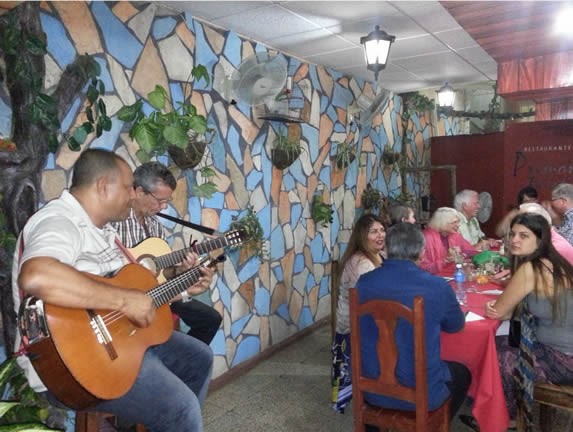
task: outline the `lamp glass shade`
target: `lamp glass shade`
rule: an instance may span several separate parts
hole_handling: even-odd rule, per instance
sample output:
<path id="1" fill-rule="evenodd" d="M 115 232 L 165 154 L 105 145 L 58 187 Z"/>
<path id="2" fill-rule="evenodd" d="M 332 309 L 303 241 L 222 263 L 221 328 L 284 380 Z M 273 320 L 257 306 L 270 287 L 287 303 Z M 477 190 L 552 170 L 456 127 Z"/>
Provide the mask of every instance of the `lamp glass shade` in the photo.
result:
<path id="1" fill-rule="evenodd" d="M 441 107 L 453 107 L 455 98 L 455 90 L 447 83 L 437 91 L 438 105 Z"/>
<path id="2" fill-rule="evenodd" d="M 368 69 L 374 71 L 377 77 L 378 72 L 384 69 L 388 58 L 391 45 L 395 40 L 395 36 L 389 35 L 384 31 L 380 30 L 379 26 L 375 26 L 375 30 L 360 39 L 360 43 L 364 45 L 365 57 Z"/>

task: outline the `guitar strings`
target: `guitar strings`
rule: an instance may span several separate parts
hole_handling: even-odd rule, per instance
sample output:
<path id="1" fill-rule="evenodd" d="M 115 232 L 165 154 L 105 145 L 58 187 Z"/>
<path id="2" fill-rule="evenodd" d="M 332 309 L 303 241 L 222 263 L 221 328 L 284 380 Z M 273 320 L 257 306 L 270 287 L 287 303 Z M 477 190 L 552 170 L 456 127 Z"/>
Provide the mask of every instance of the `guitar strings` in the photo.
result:
<path id="1" fill-rule="evenodd" d="M 150 295 L 156 304 L 155 300 L 162 297 L 177 287 L 183 284 L 196 283 L 199 278 L 197 276 L 201 277 L 200 266 L 196 266 L 179 276 L 185 275 L 185 278 L 181 278 L 181 280 L 172 280 L 157 286 L 148 291 L 146 294 Z M 112 311 L 102 316 L 104 324 L 109 325 L 124 317 L 126 315 L 120 311 Z M 166 301 L 161 304 L 156 306 L 156 308 L 166 303 Z M 179 294 L 178 291 L 175 295 Z M 197 280 L 193 279 L 197 278 Z"/>

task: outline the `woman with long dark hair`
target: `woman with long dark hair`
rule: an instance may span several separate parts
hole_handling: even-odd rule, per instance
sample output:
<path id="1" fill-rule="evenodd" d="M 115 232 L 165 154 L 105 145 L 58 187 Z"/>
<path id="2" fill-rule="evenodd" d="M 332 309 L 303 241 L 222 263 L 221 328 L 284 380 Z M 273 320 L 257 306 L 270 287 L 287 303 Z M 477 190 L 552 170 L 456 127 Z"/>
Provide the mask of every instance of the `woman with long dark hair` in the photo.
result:
<path id="1" fill-rule="evenodd" d="M 349 299 L 349 289 L 355 287 L 358 279 L 361 275 L 375 269 L 382 264 L 386 233 L 383 221 L 380 217 L 373 214 L 366 214 L 357 219 L 345 251 L 339 263 L 339 287 L 336 317 L 336 331 L 332 348 L 333 361 L 331 374 L 332 382 L 332 405 L 335 410 L 343 412 L 351 397 L 350 346 Z"/>
<path id="2" fill-rule="evenodd" d="M 507 338 L 498 338 L 498 352 L 502 374 L 504 390 L 511 418 L 516 418 L 518 408 L 522 410 L 526 430 L 531 430 L 531 394 L 533 382 L 541 381 L 556 384 L 573 384 L 573 266 L 556 251 L 551 242 L 551 232 L 549 224 L 543 216 L 531 213 L 525 213 L 515 216 L 510 225 L 509 244 L 513 262 L 513 271 L 511 279 L 501 296 L 495 301 L 486 302 L 486 317 L 497 319 L 509 319 L 517 307 L 521 324 L 521 333 L 519 349 L 509 346 Z"/>

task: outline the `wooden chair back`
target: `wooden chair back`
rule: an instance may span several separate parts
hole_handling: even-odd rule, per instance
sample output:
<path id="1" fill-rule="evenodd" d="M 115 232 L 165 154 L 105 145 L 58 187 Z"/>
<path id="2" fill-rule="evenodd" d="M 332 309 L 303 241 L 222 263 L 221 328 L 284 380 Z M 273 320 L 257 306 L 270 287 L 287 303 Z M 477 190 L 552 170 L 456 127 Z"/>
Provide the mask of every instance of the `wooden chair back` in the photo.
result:
<path id="1" fill-rule="evenodd" d="M 553 412 L 554 408 L 567 410 L 571 413 L 573 413 L 573 386 L 564 386 L 545 383 L 537 383 L 534 388 L 534 401 L 540 404 L 540 414 L 539 416 L 540 428 L 542 432 L 550 432 L 553 428 Z M 571 430 L 571 419 L 570 424 L 567 430 Z"/>
<path id="2" fill-rule="evenodd" d="M 386 300 L 371 300 L 359 305 L 357 289 L 350 289 L 351 354 L 353 397 L 353 406 L 356 432 L 363 432 L 366 423 L 383 429 L 388 428 L 400 431 L 433 432 L 449 430 L 449 400 L 433 412 L 428 412 L 428 394 L 426 370 L 425 328 L 424 321 L 424 303 L 422 297 L 415 297 L 412 309 L 398 302 Z M 399 319 L 405 320 L 413 326 L 414 344 L 415 376 L 416 387 L 412 388 L 402 385 L 395 376 L 395 371 L 398 360 L 398 350 L 394 336 Z M 370 314 L 378 329 L 378 339 L 376 348 L 380 371 L 380 376 L 374 379 L 365 377 L 362 372 L 360 326 L 360 317 Z M 415 412 L 386 409 L 370 405 L 364 399 L 365 392 L 378 394 L 410 402 L 415 404 Z"/>

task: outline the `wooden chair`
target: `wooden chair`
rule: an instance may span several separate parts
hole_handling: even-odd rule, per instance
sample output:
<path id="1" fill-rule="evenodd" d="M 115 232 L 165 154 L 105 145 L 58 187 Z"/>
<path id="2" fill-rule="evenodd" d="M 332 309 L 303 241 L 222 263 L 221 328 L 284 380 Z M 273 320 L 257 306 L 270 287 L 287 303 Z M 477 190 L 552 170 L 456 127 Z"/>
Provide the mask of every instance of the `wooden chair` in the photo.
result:
<path id="1" fill-rule="evenodd" d="M 550 432 L 553 428 L 554 409 L 556 408 L 568 410 L 571 413 L 573 413 L 573 386 L 563 386 L 544 383 L 537 383 L 534 388 L 534 401 L 540 404 L 539 420 L 540 424 L 540 428 L 542 432 Z M 571 430 L 571 418 L 569 422 L 569 428 L 565 430 Z"/>
<path id="2" fill-rule="evenodd" d="M 75 418 L 75 432 L 98 432 L 99 430 L 100 422 L 105 419 L 109 418 L 113 420 L 115 416 L 112 414 L 100 412 L 93 412 L 77 411 Z M 144 426 L 138 423 L 135 427 L 135 432 L 147 432 Z"/>
<path id="3" fill-rule="evenodd" d="M 448 432 L 450 427 L 449 399 L 440 407 L 432 412 L 428 411 L 428 393 L 427 388 L 423 298 L 415 297 L 413 310 L 395 301 L 372 300 L 359 305 L 357 289 L 350 289 L 350 308 L 353 404 L 355 432 L 364 432 L 366 424 L 379 427 L 382 432 L 386 429 L 408 432 Z M 394 337 L 395 329 L 400 318 L 405 319 L 413 325 L 414 339 L 415 377 L 416 387 L 412 388 L 401 385 L 394 374 L 398 357 L 398 351 Z M 364 315 L 371 315 L 375 321 L 378 331 L 377 351 L 381 374 L 377 379 L 371 379 L 363 376 L 360 345 L 360 318 Z M 382 408 L 371 405 L 364 400 L 364 392 L 374 393 L 391 397 L 414 403 L 416 408 L 414 412 Z"/>

